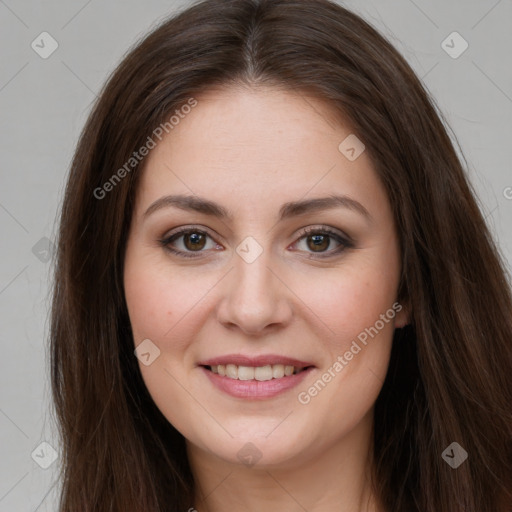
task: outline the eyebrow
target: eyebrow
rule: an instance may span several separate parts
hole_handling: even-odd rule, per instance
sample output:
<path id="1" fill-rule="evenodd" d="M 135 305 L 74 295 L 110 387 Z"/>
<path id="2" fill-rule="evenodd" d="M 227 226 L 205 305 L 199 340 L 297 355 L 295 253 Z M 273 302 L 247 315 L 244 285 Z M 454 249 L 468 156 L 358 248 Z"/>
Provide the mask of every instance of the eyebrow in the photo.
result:
<path id="1" fill-rule="evenodd" d="M 362 215 L 366 220 L 371 221 L 372 217 L 366 208 L 359 202 L 345 195 L 329 195 L 331 196 L 288 202 L 283 204 L 279 210 L 278 219 L 280 221 L 296 216 L 342 207 L 353 211 Z M 234 215 L 222 206 L 210 200 L 193 195 L 167 195 L 158 199 L 150 205 L 143 215 L 146 218 L 153 213 L 164 208 L 173 207 L 183 210 L 201 213 L 209 216 L 216 217 L 222 220 L 233 221 Z"/>

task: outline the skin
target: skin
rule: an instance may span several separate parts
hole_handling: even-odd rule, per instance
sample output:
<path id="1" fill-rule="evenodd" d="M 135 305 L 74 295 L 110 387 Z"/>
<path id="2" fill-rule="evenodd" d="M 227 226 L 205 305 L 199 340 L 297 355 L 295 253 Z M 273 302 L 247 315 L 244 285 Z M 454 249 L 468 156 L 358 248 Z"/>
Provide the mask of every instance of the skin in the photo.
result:
<path id="1" fill-rule="evenodd" d="M 397 236 L 389 202 L 366 151 L 350 162 L 337 148 L 351 132 L 349 124 L 334 123 L 329 106 L 317 99 L 273 88 L 233 88 L 212 90 L 197 98 L 199 104 L 148 154 L 138 190 L 126 252 L 124 282 L 135 347 L 148 338 L 161 352 L 149 366 L 139 363 L 144 381 L 156 405 L 186 439 L 190 464 L 197 484 L 195 508 L 200 512 L 230 509 L 247 511 L 276 510 L 319 512 L 337 510 L 348 512 L 381 510 L 370 489 L 373 407 L 387 371 L 394 328 L 408 322 L 405 307 L 383 326 L 337 375 L 306 404 L 300 403 L 297 394 L 308 390 L 350 347 L 359 334 L 371 326 L 396 302 L 401 263 Z M 315 368 L 299 386 L 271 399 L 256 400 L 231 397 L 213 386 L 197 362 L 213 357 L 232 353 L 285 355 L 315 364 Z M 283 203 L 332 195 L 347 195 L 364 206 L 371 218 L 347 207 L 311 212 L 278 221 L 277 214 Z M 144 218 L 144 212 L 160 197 L 172 194 L 196 195 L 216 202 L 234 214 L 231 221 L 173 207 L 161 208 Z M 185 258 L 168 252 L 159 241 L 180 227 L 194 227 L 209 232 L 197 258 Z M 319 250 L 301 230 L 309 226 L 322 230 L 322 224 L 351 237 L 355 244 L 336 254 L 339 243 L 331 236 Z M 263 252 L 249 264 L 235 250 L 248 235 L 256 239 Z M 236 453 L 250 441 L 261 456 L 255 465 L 243 465 Z M 193 252 L 195 247 L 182 236 L 172 243 L 176 250 Z"/>

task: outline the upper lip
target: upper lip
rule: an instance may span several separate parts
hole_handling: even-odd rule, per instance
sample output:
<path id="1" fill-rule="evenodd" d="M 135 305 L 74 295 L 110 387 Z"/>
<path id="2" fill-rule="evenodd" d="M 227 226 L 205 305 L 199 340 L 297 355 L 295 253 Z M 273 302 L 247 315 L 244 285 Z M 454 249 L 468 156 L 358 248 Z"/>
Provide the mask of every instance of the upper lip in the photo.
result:
<path id="1" fill-rule="evenodd" d="M 230 354 L 228 355 L 220 356 L 205 360 L 198 363 L 199 366 L 212 366 L 232 364 L 239 366 L 259 367 L 269 365 L 275 365 L 280 364 L 302 368 L 314 366 L 311 362 L 307 362 L 285 356 L 270 354 L 255 356 L 247 356 L 239 354 Z"/>

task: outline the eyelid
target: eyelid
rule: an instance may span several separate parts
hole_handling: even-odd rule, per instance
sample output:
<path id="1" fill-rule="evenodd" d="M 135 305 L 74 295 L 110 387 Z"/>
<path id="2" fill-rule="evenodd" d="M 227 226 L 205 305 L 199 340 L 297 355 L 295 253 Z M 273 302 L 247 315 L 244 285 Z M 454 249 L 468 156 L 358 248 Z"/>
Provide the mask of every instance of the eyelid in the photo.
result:
<path id="1" fill-rule="evenodd" d="M 213 235 L 210 229 L 203 226 L 195 225 L 190 225 L 186 226 L 181 226 L 174 229 L 168 232 L 163 236 L 161 241 L 167 241 L 171 238 L 176 235 L 181 235 L 186 234 L 189 232 L 196 232 L 208 235 L 213 239 L 218 235 Z"/>
<path id="2" fill-rule="evenodd" d="M 340 230 L 326 225 L 314 225 L 312 226 L 308 226 L 300 230 L 297 236 L 303 237 L 312 233 L 318 233 L 327 234 L 339 237 L 341 239 L 346 243 L 355 243 L 347 234 Z"/>

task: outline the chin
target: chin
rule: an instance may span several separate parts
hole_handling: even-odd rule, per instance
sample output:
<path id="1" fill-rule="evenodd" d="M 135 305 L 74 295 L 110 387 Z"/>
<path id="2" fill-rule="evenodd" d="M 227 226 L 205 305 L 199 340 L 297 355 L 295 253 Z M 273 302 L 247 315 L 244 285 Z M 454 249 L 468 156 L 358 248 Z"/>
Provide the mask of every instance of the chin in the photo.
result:
<path id="1" fill-rule="evenodd" d="M 261 425 L 257 425 L 258 421 L 256 419 L 253 429 L 247 428 L 238 434 L 231 429 L 232 438 L 215 439 L 209 438 L 205 443 L 201 443 L 208 452 L 230 464 L 242 465 L 249 468 L 260 469 L 275 467 L 283 467 L 296 465 L 299 459 L 304 458 L 310 442 L 313 447 L 313 439 L 309 440 L 301 431 L 288 432 L 284 428 L 281 432 L 271 431 L 280 423 L 272 420 L 273 427 L 261 433 Z"/>

